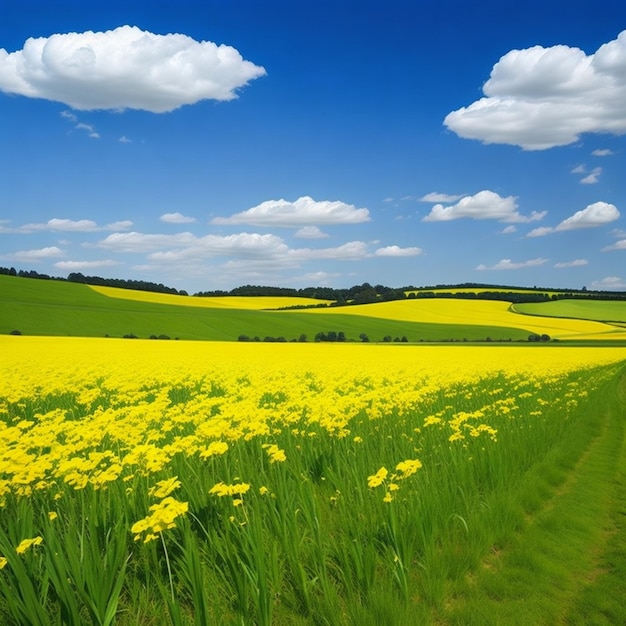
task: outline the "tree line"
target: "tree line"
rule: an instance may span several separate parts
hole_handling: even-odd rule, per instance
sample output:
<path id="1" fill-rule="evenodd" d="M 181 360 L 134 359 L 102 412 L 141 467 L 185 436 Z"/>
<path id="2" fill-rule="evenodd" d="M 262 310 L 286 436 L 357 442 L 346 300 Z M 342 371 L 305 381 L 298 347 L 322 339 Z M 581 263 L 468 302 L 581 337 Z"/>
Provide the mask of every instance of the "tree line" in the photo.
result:
<path id="1" fill-rule="evenodd" d="M 565 299 L 626 300 L 626 292 L 600 291 L 589 291 L 585 288 L 551 293 L 560 290 L 531 288 L 518 292 L 510 291 L 516 287 L 475 283 L 463 283 L 452 285 L 439 285 L 420 287 L 409 285 L 398 288 L 389 287 L 381 284 L 372 285 L 366 282 L 347 288 L 317 287 L 295 288 L 255 285 L 245 285 L 228 290 L 216 290 L 195 292 L 192 297 L 255 296 L 275 296 L 298 297 L 331 301 L 331 305 L 323 302 L 318 305 L 296 305 L 284 308 L 290 309 L 309 308 L 313 306 L 347 306 L 410 299 L 444 298 L 496 300 L 516 303 L 537 302 Z M 67 278 L 52 276 L 34 271 L 17 270 L 13 267 L 0 267 L 0 274 L 38 279 L 64 281 L 93 285 L 188 296 L 188 292 L 150 281 L 107 278 L 96 276 L 86 276 L 79 272 L 70 273 Z M 453 291 L 457 290 L 475 289 L 478 291 Z M 439 289 L 445 289 L 448 291 L 435 291 Z"/>

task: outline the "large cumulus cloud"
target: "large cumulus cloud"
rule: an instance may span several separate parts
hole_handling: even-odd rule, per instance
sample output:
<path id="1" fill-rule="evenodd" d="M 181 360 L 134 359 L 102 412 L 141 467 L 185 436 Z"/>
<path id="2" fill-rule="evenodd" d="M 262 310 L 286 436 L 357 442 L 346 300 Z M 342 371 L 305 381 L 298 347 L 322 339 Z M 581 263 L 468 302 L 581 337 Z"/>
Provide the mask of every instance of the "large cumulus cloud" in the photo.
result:
<path id="1" fill-rule="evenodd" d="M 0 90 L 7 93 L 62 102 L 78 110 L 115 109 L 140 109 L 158 113 L 170 111 L 205 99 L 228 100 L 235 98 L 237 89 L 266 73 L 263 68 L 245 60 L 235 48 L 206 41 L 199 42 L 183 34 L 158 35 L 128 25 L 110 31 L 58 34 L 49 37 L 28 38 L 22 50 L 10 53 L 0 47 Z"/>
<path id="2" fill-rule="evenodd" d="M 561 45 L 546 48 L 539 46 L 507 52 L 494 66 L 489 79 L 483 86 L 484 97 L 468 106 L 452 112 L 445 117 L 444 124 L 461 137 L 481 140 L 485 143 L 494 143 L 518 145 L 527 150 L 540 150 L 573 143 L 584 133 L 603 133 L 624 134 L 626 130 L 626 31 L 622 31 L 616 39 L 603 45 L 593 54 L 588 55 L 580 49 Z"/>

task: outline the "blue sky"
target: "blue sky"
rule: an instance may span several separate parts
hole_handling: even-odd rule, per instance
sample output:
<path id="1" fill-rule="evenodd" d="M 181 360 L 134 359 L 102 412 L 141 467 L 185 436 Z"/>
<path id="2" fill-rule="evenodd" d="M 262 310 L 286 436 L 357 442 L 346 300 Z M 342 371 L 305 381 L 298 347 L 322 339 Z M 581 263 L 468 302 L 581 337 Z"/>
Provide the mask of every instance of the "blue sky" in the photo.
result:
<path id="1" fill-rule="evenodd" d="M 316 0 L 234 0 L 118 2 L 0 0 L 0 265 L 64 276 L 71 272 L 158 282 L 191 292 L 255 284 L 296 287 L 323 285 L 345 287 L 365 282 L 395 286 L 469 282 L 530 286 L 626 290 L 626 4 L 622 0 L 494 2 L 471 3 L 458 0 Z"/>

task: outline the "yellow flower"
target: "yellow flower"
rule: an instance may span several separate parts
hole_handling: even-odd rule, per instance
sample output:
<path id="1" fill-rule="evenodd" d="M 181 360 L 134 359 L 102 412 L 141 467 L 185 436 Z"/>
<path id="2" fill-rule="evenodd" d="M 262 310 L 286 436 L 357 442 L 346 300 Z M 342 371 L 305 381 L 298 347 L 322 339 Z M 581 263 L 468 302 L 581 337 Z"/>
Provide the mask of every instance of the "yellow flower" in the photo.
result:
<path id="1" fill-rule="evenodd" d="M 135 541 L 141 538 L 141 533 L 149 531 L 143 542 L 147 542 L 156 538 L 156 533 L 160 533 L 164 530 L 174 528 L 176 525 L 174 520 L 188 511 L 188 502 L 180 502 L 169 496 L 159 503 L 151 506 L 149 509 L 152 513 L 135 523 L 131 528 L 131 532 L 135 534 Z"/>
<path id="2" fill-rule="evenodd" d="M 250 488 L 250 484 L 246 483 L 239 483 L 228 485 L 222 482 L 219 482 L 210 489 L 208 493 L 220 496 L 218 497 L 229 496 L 242 495 L 247 492 Z"/>
<path id="3" fill-rule="evenodd" d="M 268 455 L 270 459 L 270 463 L 279 462 L 283 462 L 286 460 L 286 456 L 283 450 L 279 448 L 276 444 L 263 444 L 262 448 L 265 448 Z"/>
<path id="4" fill-rule="evenodd" d="M 259 494 L 261 495 L 265 495 L 269 493 L 269 489 L 267 487 L 263 486 L 262 485 L 259 489 Z"/>
<path id="5" fill-rule="evenodd" d="M 48 513 L 48 517 L 50 521 L 51 521 L 55 520 L 58 516 L 57 512 L 51 511 L 49 512 Z"/>
<path id="6" fill-rule="evenodd" d="M 7 565 L 7 561 L 6 557 L 4 557 L 0 556 L 0 570 L 1 570 Z"/>
<path id="7" fill-rule="evenodd" d="M 153 496 L 157 498 L 164 498 L 181 485 L 181 483 L 176 477 L 172 477 L 172 478 L 164 480 L 158 482 L 156 486 L 152 487 L 149 491 L 149 495 Z"/>
<path id="8" fill-rule="evenodd" d="M 385 467 L 381 467 L 375 474 L 368 477 L 368 487 L 373 488 L 377 487 L 382 484 L 388 475 L 388 471 Z"/>
<path id="9" fill-rule="evenodd" d="M 19 554 L 23 554 L 32 546 L 36 546 L 41 544 L 43 540 L 42 536 L 38 536 L 31 539 L 26 539 L 22 540 L 20 544 L 17 546 L 16 551 Z"/>
<path id="10" fill-rule="evenodd" d="M 388 491 L 383 499 L 383 502 L 388 503 L 390 503 L 392 500 L 393 502 L 393 497 L 391 493 Z"/>
<path id="11" fill-rule="evenodd" d="M 415 473 L 422 467 L 422 463 L 419 460 L 415 459 L 413 460 L 408 460 L 398 463 L 396 467 L 396 471 L 401 472 L 402 476 L 399 476 L 400 479 L 404 479 L 410 476 Z"/>
<path id="12" fill-rule="evenodd" d="M 214 441 L 206 448 L 200 452 L 200 458 L 207 458 L 211 456 L 224 454 L 228 449 L 229 447 L 227 443 L 222 441 Z"/>

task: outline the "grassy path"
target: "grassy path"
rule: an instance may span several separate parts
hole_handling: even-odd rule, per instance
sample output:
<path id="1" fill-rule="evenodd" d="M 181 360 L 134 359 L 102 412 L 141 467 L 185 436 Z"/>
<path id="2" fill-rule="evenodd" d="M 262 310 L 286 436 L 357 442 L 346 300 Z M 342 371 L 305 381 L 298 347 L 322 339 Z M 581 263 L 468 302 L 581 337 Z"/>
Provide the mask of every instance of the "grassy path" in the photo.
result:
<path id="1" fill-rule="evenodd" d="M 561 479 L 536 500 L 522 528 L 509 543 L 491 554 L 474 573 L 456 585 L 438 620 L 443 624 L 486 625 L 626 624 L 626 535 L 626 373 L 622 373 L 598 408 L 598 420 L 584 452 L 567 468 L 568 458 L 554 459 L 564 470 Z"/>

